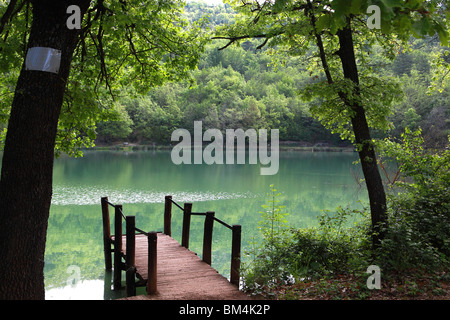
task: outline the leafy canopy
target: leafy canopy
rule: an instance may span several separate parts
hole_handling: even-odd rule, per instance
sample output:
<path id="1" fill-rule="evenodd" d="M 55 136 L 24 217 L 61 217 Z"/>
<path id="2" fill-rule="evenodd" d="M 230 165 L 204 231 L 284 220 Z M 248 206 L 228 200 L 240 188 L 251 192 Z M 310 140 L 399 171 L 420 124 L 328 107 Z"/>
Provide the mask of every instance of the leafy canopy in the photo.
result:
<path id="1" fill-rule="evenodd" d="M 301 92 L 301 98 L 315 103 L 311 111 L 324 125 L 345 138 L 353 139 L 353 132 L 350 128 L 350 119 L 353 114 L 352 101 L 364 106 L 368 123 L 372 128 L 388 129 L 389 125 L 387 118 L 390 113 L 390 104 L 401 97 L 400 85 L 387 76 L 375 73 L 369 57 L 373 50 L 380 50 L 386 58 L 393 59 L 400 49 L 400 45 L 405 43 L 411 36 L 422 37 L 438 34 L 442 45 L 448 45 L 448 22 L 449 14 L 446 2 L 437 0 L 424 1 L 376 0 L 262 0 L 227 0 L 240 14 L 236 19 L 236 23 L 217 29 L 215 38 L 229 40 L 223 49 L 232 44 L 237 44 L 249 38 L 261 39 L 260 48 L 267 45 L 273 53 L 274 60 L 282 61 L 285 56 L 303 56 L 310 73 L 311 79 Z M 352 28 L 355 55 L 359 74 L 359 85 L 344 77 L 338 53 L 339 49 L 338 31 L 348 27 Z M 370 5 L 377 5 L 380 9 L 380 30 L 367 28 L 367 10 Z M 347 103 L 339 97 L 347 97 Z"/>
<path id="2" fill-rule="evenodd" d="M 73 56 L 71 73 L 67 84 L 65 97 L 59 122 L 59 129 L 56 143 L 57 153 L 63 152 L 79 155 L 78 148 L 83 145 L 91 146 L 95 137 L 95 124 L 103 119 L 118 117 L 114 109 L 110 107 L 112 101 L 121 94 L 122 89 L 132 85 L 141 93 L 166 81 L 177 81 L 189 77 L 189 71 L 195 68 L 207 40 L 202 27 L 203 20 L 189 24 L 182 15 L 185 3 L 181 0 L 120 1 L 108 0 L 91 1 L 90 7 L 83 18 L 79 40 Z M 8 1 L 0 0 L 0 72 L 5 75 L 0 80 L 0 123 L 6 124 L 8 118 L 14 92 L 14 88 L 26 53 L 32 18 L 32 10 L 30 1 Z"/>

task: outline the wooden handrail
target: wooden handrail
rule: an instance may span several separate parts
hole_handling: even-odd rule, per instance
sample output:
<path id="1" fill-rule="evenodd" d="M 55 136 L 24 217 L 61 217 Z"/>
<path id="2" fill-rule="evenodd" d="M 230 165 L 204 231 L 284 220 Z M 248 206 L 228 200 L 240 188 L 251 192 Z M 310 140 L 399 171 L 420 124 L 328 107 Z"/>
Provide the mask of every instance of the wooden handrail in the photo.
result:
<path id="1" fill-rule="evenodd" d="M 109 271 L 112 267 L 112 263 L 111 254 L 114 250 L 114 265 L 113 282 L 114 290 L 121 288 L 122 270 L 126 270 L 126 287 L 127 295 L 135 295 L 136 291 L 136 284 L 135 280 L 136 272 L 136 268 L 135 264 L 136 254 L 136 232 L 146 235 L 148 240 L 148 278 L 146 284 L 141 281 L 140 285 L 146 285 L 148 295 L 157 291 L 157 232 L 151 232 L 147 233 L 135 227 L 135 216 L 124 216 L 122 209 L 122 205 L 110 203 L 107 197 L 102 197 L 101 200 L 103 227 L 103 234 L 105 261 L 105 268 Z M 230 225 L 215 217 L 215 212 L 210 211 L 205 213 L 197 212 L 192 212 L 192 203 L 184 203 L 183 212 L 182 240 L 181 245 L 189 249 L 190 220 L 192 215 L 198 215 L 205 216 L 204 228 L 202 260 L 211 266 L 212 259 L 212 244 L 214 221 L 218 222 L 222 225 L 232 230 L 232 239 L 230 275 L 230 282 L 238 286 L 240 281 L 241 231 L 241 225 Z M 180 208 L 182 207 L 172 199 L 172 196 L 165 196 L 164 221 L 164 233 L 171 236 L 172 203 Z M 125 218 L 126 224 L 126 250 L 124 255 L 122 252 L 122 219 Z M 109 216 L 109 204 L 114 208 L 114 239 L 111 235 Z M 125 258 L 125 263 L 122 262 L 122 257 Z M 110 249 L 113 244 L 114 249 Z"/>
<path id="2" fill-rule="evenodd" d="M 192 215 L 200 215 L 205 216 L 202 260 L 211 265 L 212 247 L 212 238 L 214 221 L 218 222 L 232 231 L 232 247 L 230 273 L 230 282 L 239 286 L 240 279 L 240 275 L 239 271 L 240 267 L 241 245 L 241 225 L 230 225 L 215 216 L 215 212 L 198 213 L 200 212 L 192 212 L 192 203 L 185 203 L 183 209 L 178 203 L 171 198 L 173 197 L 169 195 L 165 197 L 164 224 L 164 233 L 171 236 L 172 203 L 183 210 L 182 240 L 181 245 L 189 249 L 189 243 L 190 223 Z"/>
<path id="3" fill-rule="evenodd" d="M 223 221 L 215 217 L 214 216 L 214 220 L 218 222 L 231 230 L 232 230 L 232 226 L 231 226 Z"/>

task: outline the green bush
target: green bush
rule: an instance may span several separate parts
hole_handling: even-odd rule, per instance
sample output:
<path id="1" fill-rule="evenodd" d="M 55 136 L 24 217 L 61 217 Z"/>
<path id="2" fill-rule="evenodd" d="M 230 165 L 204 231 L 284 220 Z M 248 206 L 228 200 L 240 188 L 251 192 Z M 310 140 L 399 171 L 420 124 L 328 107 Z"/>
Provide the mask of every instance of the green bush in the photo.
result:
<path id="1" fill-rule="evenodd" d="M 293 244 L 293 248 L 298 275 L 309 278 L 319 277 L 324 275 L 343 274 L 348 274 L 365 267 L 370 257 L 370 251 L 369 222 L 366 210 L 352 210 L 339 207 L 336 213 L 330 215 L 326 213 L 319 217 L 319 228 L 298 229 L 294 231 Z M 351 222 L 351 220 L 356 220 L 356 222 Z"/>
<path id="2" fill-rule="evenodd" d="M 259 242 L 254 242 L 252 249 L 246 251 L 247 258 L 242 270 L 244 281 L 244 289 L 256 293 L 269 292 L 272 287 L 294 282 L 300 279 L 308 279 L 317 278 L 328 275 L 349 273 L 367 268 L 370 255 L 369 219 L 365 210 L 354 210 L 339 208 L 335 214 L 331 215 L 324 213 L 319 219 L 319 227 L 315 228 L 295 229 L 286 225 L 285 214 L 282 210 L 284 206 L 280 205 L 278 198 L 280 194 L 271 186 L 268 203 L 262 207 L 268 210 L 262 213 L 262 220 L 260 224 L 260 230 L 261 238 Z M 363 219 L 359 219 L 362 215 Z"/>
<path id="3" fill-rule="evenodd" d="M 449 149 L 439 152 L 423 149 L 423 141 L 420 129 L 414 132 L 406 129 L 401 142 L 397 143 L 386 140 L 382 146 L 382 155 L 398 161 L 401 177 L 392 185 L 393 192 L 389 197 L 389 224 L 386 237 L 377 253 L 379 262 L 384 269 L 399 272 L 412 269 L 435 270 L 448 268 L 448 258 L 450 254 L 450 203 L 450 153 Z"/>

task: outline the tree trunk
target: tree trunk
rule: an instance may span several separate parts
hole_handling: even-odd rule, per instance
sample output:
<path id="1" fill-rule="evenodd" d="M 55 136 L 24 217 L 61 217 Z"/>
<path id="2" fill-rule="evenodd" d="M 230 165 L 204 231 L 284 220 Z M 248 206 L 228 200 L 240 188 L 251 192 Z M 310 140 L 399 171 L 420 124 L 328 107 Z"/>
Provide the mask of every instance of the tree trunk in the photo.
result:
<path id="1" fill-rule="evenodd" d="M 47 226 L 52 193 L 52 177 L 55 141 L 58 121 L 73 53 L 78 38 L 79 30 L 69 30 L 65 25 L 69 16 L 66 12 L 68 6 L 74 4 L 80 6 L 82 16 L 89 6 L 90 0 L 32 0 L 33 20 L 28 47 L 47 47 L 62 50 L 59 74 L 40 71 L 26 71 L 23 65 L 17 84 L 11 110 L 2 163 L 0 187 L 0 299 L 44 299 L 44 256 Z"/>
<path id="2" fill-rule="evenodd" d="M 386 197 L 378 167 L 375 152 L 371 140 L 370 132 L 365 113 L 364 107 L 354 99 L 351 101 L 347 101 L 354 113 L 351 120 L 363 172 L 368 193 L 370 205 L 373 234 L 372 239 L 374 247 L 377 247 L 384 236 L 383 227 L 387 227 L 386 204 Z M 359 79 L 354 50 L 354 46 L 352 36 L 352 32 L 349 21 L 349 25 L 345 28 L 338 31 L 340 48 L 338 53 L 341 61 L 345 78 L 353 81 L 356 85 L 356 95 L 360 95 L 359 88 Z"/>

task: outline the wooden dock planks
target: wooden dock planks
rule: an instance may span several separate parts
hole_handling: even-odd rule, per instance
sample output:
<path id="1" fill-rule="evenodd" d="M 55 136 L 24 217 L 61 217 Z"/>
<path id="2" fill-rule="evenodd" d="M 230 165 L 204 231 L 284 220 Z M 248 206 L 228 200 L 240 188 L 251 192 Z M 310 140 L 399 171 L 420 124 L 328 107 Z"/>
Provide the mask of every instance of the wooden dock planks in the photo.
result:
<path id="1" fill-rule="evenodd" d="M 251 298 L 239 290 L 237 286 L 231 283 L 208 264 L 204 262 L 193 252 L 181 246 L 176 240 L 165 234 L 157 233 L 157 294 L 128 297 L 123 299 L 130 300 L 172 300 L 185 299 L 206 300 L 210 299 L 219 300 L 246 300 Z M 135 265 L 138 273 L 143 279 L 147 279 L 148 247 L 147 237 L 144 235 L 136 235 L 136 256 Z M 125 237 L 122 237 L 123 241 L 123 251 L 126 248 Z"/>
<path id="2" fill-rule="evenodd" d="M 213 211 L 204 213 L 192 212 L 192 203 L 184 203 L 183 207 L 179 204 L 172 200 L 172 196 L 166 196 L 164 214 L 164 233 L 151 232 L 147 233 L 135 227 L 135 216 L 124 216 L 122 205 L 109 203 L 108 197 L 102 197 L 101 202 L 103 226 L 103 237 L 105 261 L 105 270 L 111 270 L 114 262 L 113 286 L 114 290 L 122 288 L 122 271 L 126 271 L 126 289 L 129 300 L 164 299 L 182 299 L 201 300 L 205 299 L 226 300 L 246 300 L 251 298 L 238 289 L 240 279 L 241 225 L 230 225 L 215 217 Z M 214 221 L 232 231 L 230 278 L 230 282 L 211 267 L 212 235 Z M 203 244 L 203 261 L 193 252 L 189 250 L 189 241 L 190 219 L 191 215 L 205 216 Z M 171 235 L 172 203 L 183 212 L 183 225 L 181 246 Z M 114 207 L 114 233 L 122 236 L 118 240 L 111 232 L 109 214 L 109 206 Z M 145 286 L 148 295 L 135 296 L 136 292 L 136 286 Z M 122 231 L 123 218 L 126 223 L 126 236 Z M 127 250 L 127 235 L 129 241 Z M 111 259 L 114 252 L 114 261 Z"/>

